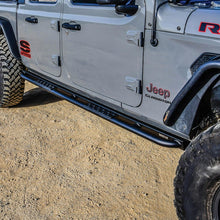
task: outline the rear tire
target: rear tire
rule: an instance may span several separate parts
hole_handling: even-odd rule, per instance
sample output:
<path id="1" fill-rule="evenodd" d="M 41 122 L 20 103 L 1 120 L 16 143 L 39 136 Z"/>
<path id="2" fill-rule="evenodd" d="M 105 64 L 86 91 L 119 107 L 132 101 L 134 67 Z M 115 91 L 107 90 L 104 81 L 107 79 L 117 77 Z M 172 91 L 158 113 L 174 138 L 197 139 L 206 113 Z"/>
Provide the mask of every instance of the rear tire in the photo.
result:
<path id="1" fill-rule="evenodd" d="M 175 205 L 177 210 L 177 214 L 179 219 L 196 220 L 220 220 L 220 123 L 213 126 L 202 133 L 195 139 L 192 142 L 180 159 L 179 165 L 176 172 L 176 177 L 174 181 L 175 193 Z"/>
<path id="2" fill-rule="evenodd" d="M 16 105 L 22 101 L 24 90 L 24 79 L 22 79 L 20 75 L 22 68 L 22 64 L 18 60 L 14 58 L 9 49 L 6 38 L 1 33 L 0 38 L 0 107 L 7 107 Z"/>

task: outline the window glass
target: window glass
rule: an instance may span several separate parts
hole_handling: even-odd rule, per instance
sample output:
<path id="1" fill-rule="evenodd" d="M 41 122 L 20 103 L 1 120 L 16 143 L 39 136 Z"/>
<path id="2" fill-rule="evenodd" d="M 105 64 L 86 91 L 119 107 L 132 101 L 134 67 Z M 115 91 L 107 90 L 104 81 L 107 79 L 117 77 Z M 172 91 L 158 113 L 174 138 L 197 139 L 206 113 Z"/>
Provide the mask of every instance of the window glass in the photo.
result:
<path id="1" fill-rule="evenodd" d="M 57 0 L 30 0 L 30 2 L 35 3 L 40 3 L 53 4 L 57 2 Z"/>
<path id="2" fill-rule="evenodd" d="M 16 0 L 0 0 L 0 1 L 7 2 L 16 2 Z"/>
<path id="3" fill-rule="evenodd" d="M 75 4 L 96 4 L 96 0 L 73 0 L 71 1 Z"/>

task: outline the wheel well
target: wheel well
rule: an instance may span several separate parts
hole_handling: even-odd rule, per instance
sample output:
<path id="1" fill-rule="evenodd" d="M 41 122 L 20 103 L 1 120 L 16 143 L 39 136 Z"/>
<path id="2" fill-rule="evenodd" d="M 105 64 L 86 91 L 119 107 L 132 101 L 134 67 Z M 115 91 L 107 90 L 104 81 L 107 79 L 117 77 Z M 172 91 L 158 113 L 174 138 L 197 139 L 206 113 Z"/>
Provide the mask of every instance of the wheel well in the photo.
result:
<path id="1" fill-rule="evenodd" d="M 190 138 L 194 138 L 196 136 L 204 130 L 211 126 L 217 122 L 217 118 L 214 116 L 211 105 L 211 100 L 212 92 L 214 87 L 219 81 L 220 77 L 216 77 L 218 78 L 212 82 L 212 83 L 203 95 L 201 99 L 195 115 L 190 133 Z"/>
<path id="2" fill-rule="evenodd" d="M 4 18 L 0 18 L 0 34 L 4 34 L 4 35 L 7 40 L 10 51 L 13 56 L 18 60 L 20 60 L 21 59 L 17 43 L 17 40 L 13 29 L 11 25 L 10 21 Z"/>
<path id="3" fill-rule="evenodd" d="M 220 71 L 220 61 L 216 60 L 215 61 L 211 61 L 204 64 L 197 70 L 187 82 L 177 95 L 168 108 L 164 115 L 164 116 L 163 120 L 165 125 L 169 126 L 173 126 L 176 122 L 187 106 L 202 89 L 207 88 L 207 83 L 211 82 L 216 79 L 219 75 Z"/>

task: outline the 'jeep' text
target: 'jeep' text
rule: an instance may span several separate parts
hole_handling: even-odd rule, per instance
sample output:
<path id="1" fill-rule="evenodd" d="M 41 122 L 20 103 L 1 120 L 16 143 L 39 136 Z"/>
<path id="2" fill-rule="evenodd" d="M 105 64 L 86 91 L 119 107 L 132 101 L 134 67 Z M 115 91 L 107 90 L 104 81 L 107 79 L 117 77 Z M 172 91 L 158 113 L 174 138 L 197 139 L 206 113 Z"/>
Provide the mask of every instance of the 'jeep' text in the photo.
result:
<path id="1" fill-rule="evenodd" d="M 153 92 L 155 94 L 159 94 L 159 95 L 164 97 L 164 99 L 171 97 L 170 96 L 170 92 L 171 91 L 160 88 L 158 88 L 151 83 L 150 82 L 150 86 L 145 88 L 148 90 L 147 91 L 151 93 Z"/>

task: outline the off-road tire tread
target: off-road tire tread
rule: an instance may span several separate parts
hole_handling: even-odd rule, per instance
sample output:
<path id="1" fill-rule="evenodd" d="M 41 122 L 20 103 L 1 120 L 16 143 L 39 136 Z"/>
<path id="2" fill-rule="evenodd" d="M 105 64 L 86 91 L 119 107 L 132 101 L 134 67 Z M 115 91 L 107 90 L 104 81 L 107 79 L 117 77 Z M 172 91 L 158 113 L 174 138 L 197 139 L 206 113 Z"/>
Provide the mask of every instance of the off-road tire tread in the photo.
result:
<path id="1" fill-rule="evenodd" d="M 212 148 L 212 139 L 219 136 L 220 128 L 220 124 L 216 124 L 203 132 L 194 139 L 187 148 L 186 150 L 181 157 L 176 172 L 176 176 L 174 180 L 174 190 L 175 198 L 174 202 L 176 209 L 178 218 L 182 220 L 185 219 L 185 213 L 183 201 L 184 194 L 183 190 L 184 188 L 184 182 L 185 176 L 188 171 L 199 158 L 206 158 L 211 162 L 209 163 L 214 163 L 215 161 L 220 160 L 220 158 L 213 157 Z"/>
<path id="2" fill-rule="evenodd" d="M 14 58 L 9 49 L 6 38 L 2 33 L 0 36 L 0 75 L 3 74 L 0 77 L 1 84 L 0 87 L 0 107 L 8 107 L 13 106 L 18 104 L 22 101 L 24 90 L 24 79 L 22 79 L 20 75 L 22 68 L 22 63 L 15 58 Z"/>

